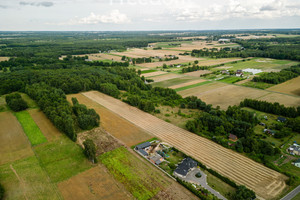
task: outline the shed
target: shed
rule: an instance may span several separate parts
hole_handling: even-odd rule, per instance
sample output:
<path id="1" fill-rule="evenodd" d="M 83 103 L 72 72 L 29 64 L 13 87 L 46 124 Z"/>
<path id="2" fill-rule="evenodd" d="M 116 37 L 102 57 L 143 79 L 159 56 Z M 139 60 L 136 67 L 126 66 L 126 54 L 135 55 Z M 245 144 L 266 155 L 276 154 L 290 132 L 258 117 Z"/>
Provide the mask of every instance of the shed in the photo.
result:
<path id="1" fill-rule="evenodd" d="M 286 122 L 286 118 L 280 117 L 280 115 L 277 119 L 277 121 L 282 122 Z"/>
<path id="2" fill-rule="evenodd" d="M 232 134 L 229 135 L 229 140 L 231 140 L 231 141 L 235 142 L 239 139 L 238 138 L 236 135 Z"/>

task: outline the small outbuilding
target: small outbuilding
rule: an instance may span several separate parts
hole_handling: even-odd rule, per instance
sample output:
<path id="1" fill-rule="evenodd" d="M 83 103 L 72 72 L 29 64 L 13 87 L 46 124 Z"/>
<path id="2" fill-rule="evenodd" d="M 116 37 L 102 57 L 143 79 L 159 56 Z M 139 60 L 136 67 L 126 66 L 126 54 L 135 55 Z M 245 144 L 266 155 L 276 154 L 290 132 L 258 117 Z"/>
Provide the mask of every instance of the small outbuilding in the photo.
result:
<path id="1" fill-rule="evenodd" d="M 286 122 L 286 118 L 280 117 L 280 115 L 277 119 L 277 121 L 282 122 L 282 123 Z"/>
<path id="2" fill-rule="evenodd" d="M 295 166 L 300 168 L 300 159 L 299 159 L 295 161 L 294 164 Z"/>
<path id="3" fill-rule="evenodd" d="M 229 140 L 235 142 L 239 139 L 238 138 L 236 135 L 232 134 L 229 135 Z"/>

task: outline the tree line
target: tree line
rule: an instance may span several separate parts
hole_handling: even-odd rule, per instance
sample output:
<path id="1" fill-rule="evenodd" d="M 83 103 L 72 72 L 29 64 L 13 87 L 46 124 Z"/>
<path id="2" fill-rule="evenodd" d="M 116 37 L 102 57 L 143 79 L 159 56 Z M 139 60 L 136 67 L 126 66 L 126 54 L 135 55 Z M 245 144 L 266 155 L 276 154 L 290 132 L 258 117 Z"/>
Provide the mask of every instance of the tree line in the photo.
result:
<path id="1" fill-rule="evenodd" d="M 6 95 L 5 98 L 7 105 L 15 112 L 17 112 L 27 109 L 28 107 L 27 103 L 24 100 L 19 93 L 14 93 L 12 94 Z"/>
<path id="2" fill-rule="evenodd" d="M 280 72 L 276 72 L 264 73 L 259 76 L 255 76 L 252 81 L 255 82 L 262 82 L 274 84 L 279 84 L 287 81 L 288 80 L 298 77 L 300 74 L 300 65 L 296 65 L 286 69 L 281 70 Z"/>

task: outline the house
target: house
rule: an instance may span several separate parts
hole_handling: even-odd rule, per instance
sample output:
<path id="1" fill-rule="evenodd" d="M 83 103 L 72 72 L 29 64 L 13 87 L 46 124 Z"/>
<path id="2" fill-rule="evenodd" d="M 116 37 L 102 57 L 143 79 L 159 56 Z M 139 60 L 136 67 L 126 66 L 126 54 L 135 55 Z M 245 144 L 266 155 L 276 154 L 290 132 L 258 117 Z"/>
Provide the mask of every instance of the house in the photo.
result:
<path id="1" fill-rule="evenodd" d="M 197 162 L 192 159 L 188 157 L 189 158 L 185 158 L 178 166 L 175 170 L 174 173 L 174 175 L 182 178 L 186 178 L 186 177 L 189 172 L 197 167 Z"/>
<path id="2" fill-rule="evenodd" d="M 278 122 L 282 122 L 282 123 L 286 122 L 286 118 L 280 117 L 280 115 L 277 119 Z"/>
<path id="3" fill-rule="evenodd" d="M 229 135 L 229 140 L 235 142 L 239 139 L 238 138 L 236 135 L 232 134 Z"/>
<path id="4" fill-rule="evenodd" d="M 228 70 L 222 70 L 221 73 L 223 74 L 225 74 L 229 75 L 230 74 Z"/>
<path id="5" fill-rule="evenodd" d="M 241 70 L 237 70 L 236 72 L 236 76 L 240 77 L 243 76 L 243 71 Z"/>
<path id="6" fill-rule="evenodd" d="M 155 164 L 158 165 L 164 161 L 164 159 L 161 155 L 157 154 L 155 155 L 151 157 L 150 156 L 150 161 Z"/>
<path id="7" fill-rule="evenodd" d="M 264 131 L 262 132 L 267 133 L 271 135 L 274 136 L 276 132 L 270 129 L 264 129 Z"/>
<path id="8" fill-rule="evenodd" d="M 295 166 L 300 168 L 300 159 L 297 160 L 293 163 Z"/>
<path id="9" fill-rule="evenodd" d="M 146 151 L 145 149 L 149 149 L 147 148 L 151 147 L 151 143 L 149 142 L 145 142 L 147 143 L 143 143 L 141 144 L 136 146 L 135 149 L 137 151 L 142 155 L 144 156 L 148 156 L 149 155 Z"/>
<path id="10" fill-rule="evenodd" d="M 263 119 L 268 120 L 268 117 L 266 116 L 263 117 L 265 118 Z"/>
<path id="11" fill-rule="evenodd" d="M 266 124 L 261 122 L 260 124 L 259 122 L 259 125 L 264 126 L 266 126 Z"/>
<path id="12" fill-rule="evenodd" d="M 299 145 L 296 143 L 295 143 L 289 147 L 287 151 L 291 154 L 294 155 L 298 155 L 299 157 L 300 153 L 300 145 Z"/>

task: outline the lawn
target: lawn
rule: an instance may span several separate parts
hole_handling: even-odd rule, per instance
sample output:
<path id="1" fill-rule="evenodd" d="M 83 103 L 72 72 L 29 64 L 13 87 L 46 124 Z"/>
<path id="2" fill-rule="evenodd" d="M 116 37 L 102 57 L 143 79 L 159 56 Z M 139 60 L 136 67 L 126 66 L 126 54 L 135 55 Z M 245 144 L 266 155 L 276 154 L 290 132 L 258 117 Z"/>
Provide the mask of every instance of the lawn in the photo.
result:
<path id="1" fill-rule="evenodd" d="M 15 113 L 15 115 L 23 128 L 23 129 L 29 140 L 32 145 L 33 146 L 47 142 L 47 140 L 46 138 L 40 130 L 39 128 L 33 120 L 29 113 L 26 111 L 23 111 Z"/>
<path id="2" fill-rule="evenodd" d="M 137 199 L 142 200 L 150 199 L 155 196 L 158 192 L 166 187 L 169 183 L 166 182 L 162 176 L 153 169 L 147 165 L 138 158 L 132 154 L 124 147 L 119 148 L 114 150 L 106 153 L 99 156 L 99 160 L 105 165 L 116 180 L 120 181 L 131 194 Z"/>
<path id="3" fill-rule="evenodd" d="M 27 94 L 23 93 L 21 93 L 21 97 L 27 102 L 29 108 L 38 108 L 38 106 L 36 102 L 30 98 Z"/>
<path id="4" fill-rule="evenodd" d="M 204 81 L 206 82 L 201 82 L 196 84 L 183 87 L 175 89 L 176 93 L 177 92 L 185 90 L 196 87 L 201 86 L 212 82 L 210 81 Z"/>
<path id="5" fill-rule="evenodd" d="M 261 89 L 266 89 L 270 87 L 274 86 L 274 84 L 272 84 L 261 82 L 257 82 L 249 81 L 247 82 L 242 84 L 242 86 L 251 87 Z"/>
<path id="6" fill-rule="evenodd" d="M 40 145 L 34 148 L 37 156 L 39 159 L 43 167 L 47 172 L 52 182 L 60 182 L 69 178 L 79 173 L 91 168 L 93 165 L 88 161 L 83 153 L 83 151 L 80 146 L 73 142 L 65 136 L 61 136 L 55 141 L 46 144 Z"/>
<path id="7" fill-rule="evenodd" d="M 232 199 L 229 197 L 233 194 L 235 194 L 236 189 L 224 182 L 218 178 L 208 172 L 208 171 L 204 171 L 204 172 L 207 176 L 207 182 L 209 186 L 217 191 L 221 194 L 228 199 Z"/>
<path id="8" fill-rule="evenodd" d="M 52 183 L 46 173 L 41 167 L 36 157 L 32 156 L 11 163 L 0 166 L 0 176 L 1 184 L 3 184 L 6 190 L 6 194 L 5 199 L 9 200 L 18 199 L 46 199 L 57 200 L 62 198 L 57 188 L 56 184 Z"/>

